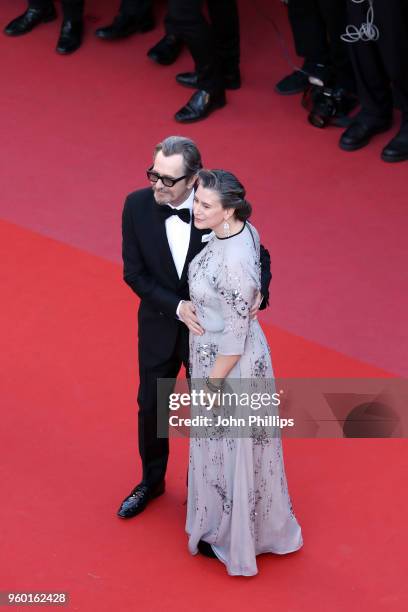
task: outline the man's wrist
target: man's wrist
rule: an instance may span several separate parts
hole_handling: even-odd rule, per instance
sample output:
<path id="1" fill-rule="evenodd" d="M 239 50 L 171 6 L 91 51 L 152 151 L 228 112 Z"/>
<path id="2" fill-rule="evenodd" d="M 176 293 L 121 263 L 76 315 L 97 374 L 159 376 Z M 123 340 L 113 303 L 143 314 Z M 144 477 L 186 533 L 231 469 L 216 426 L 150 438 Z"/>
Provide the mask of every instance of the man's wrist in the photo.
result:
<path id="1" fill-rule="evenodd" d="M 176 317 L 181 320 L 180 314 L 180 310 L 181 306 L 185 301 L 186 300 L 180 300 L 180 301 L 177 307 L 176 312 Z"/>

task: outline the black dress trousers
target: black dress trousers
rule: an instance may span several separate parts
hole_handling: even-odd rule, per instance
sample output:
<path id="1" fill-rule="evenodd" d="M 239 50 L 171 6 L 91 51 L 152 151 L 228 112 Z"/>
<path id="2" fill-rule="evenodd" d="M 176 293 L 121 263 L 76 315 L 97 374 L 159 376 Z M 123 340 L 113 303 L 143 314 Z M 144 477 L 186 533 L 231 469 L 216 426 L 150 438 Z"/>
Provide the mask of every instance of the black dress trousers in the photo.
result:
<path id="1" fill-rule="evenodd" d="M 124 15 L 131 16 L 137 18 L 142 18 L 146 15 L 151 13 L 153 9 L 153 4 L 152 0 L 121 0 L 119 12 Z"/>
<path id="2" fill-rule="evenodd" d="M 217 59 L 220 63 L 221 72 L 227 74 L 235 71 L 239 68 L 240 58 L 240 30 L 238 8 L 236 0 L 207 0 L 208 12 L 213 32 Z"/>
<path id="3" fill-rule="evenodd" d="M 347 20 L 347 11 L 346 0 L 290 0 L 288 6 L 288 12 L 297 54 L 310 62 L 324 64 L 332 67 L 335 84 L 349 91 L 354 90 L 355 86 L 352 68 L 346 45 L 340 38 L 345 31 Z"/>
<path id="4" fill-rule="evenodd" d="M 403 121 L 408 121 L 408 0 L 374 0 L 374 24 L 379 28 L 379 39 L 375 41 L 361 41 L 348 43 L 357 83 L 358 94 L 363 110 L 369 115 L 376 119 L 386 119 L 391 116 L 394 102 L 392 92 L 394 93 L 396 105 L 403 111 Z M 357 4 L 348 0 L 349 23 L 359 28 L 366 21 L 368 2 Z"/>
<path id="5" fill-rule="evenodd" d="M 81 21 L 83 17 L 84 4 L 84 0 L 62 0 L 61 4 L 62 4 L 63 15 L 64 19 L 75 21 Z M 29 0 L 28 4 L 30 8 L 46 8 L 53 4 L 52 0 Z"/>
<path id="6" fill-rule="evenodd" d="M 165 422 L 168 430 L 168 420 L 169 414 L 168 401 L 163 401 L 161 405 L 158 400 L 157 385 L 157 379 L 175 379 L 184 364 L 186 377 L 188 377 L 189 339 L 189 330 L 183 323 L 178 322 L 178 332 L 175 345 L 171 355 L 164 359 L 157 359 L 155 364 L 151 364 L 151 356 L 146 364 L 144 360 L 144 355 L 146 351 L 139 336 L 139 380 L 138 403 L 139 407 L 138 416 L 138 439 L 139 453 L 142 461 L 143 475 L 142 482 L 150 487 L 154 487 L 162 481 L 165 477 L 169 453 L 169 438 L 158 438 L 158 414 L 160 415 L 162 432 Z M 174 392 L 170 381 L 167 392 L 162 389 L 160 401 Z M 164 380 L 160 384 L 165 385 Z"/>
<path id="7" fill-rule="evenodd" d="M 208 2 L 208 11 L 211 24 L 206 19 L 203 12 L 204 0 L 168 0 L 168 13 L 166 17 L 166 31 L 175 35 L 183 40 L 188 48 L 193 58 L 198 76 L 198 88 L 211 92 L 222 89 L 222 73 L 238 67 L 239 63 L 239 21 L 236 0 L 212 0 Z"/>

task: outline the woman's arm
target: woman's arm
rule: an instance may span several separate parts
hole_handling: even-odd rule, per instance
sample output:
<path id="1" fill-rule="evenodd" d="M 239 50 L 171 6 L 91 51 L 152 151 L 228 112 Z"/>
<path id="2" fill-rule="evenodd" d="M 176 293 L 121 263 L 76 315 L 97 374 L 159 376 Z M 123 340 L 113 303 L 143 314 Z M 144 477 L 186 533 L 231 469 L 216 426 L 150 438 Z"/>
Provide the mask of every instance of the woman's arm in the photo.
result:
<path id="1" fill-rule="evenodd" d="M 227 376 L 239 360 L 242 355 L 224 355 L 218 354 L 215 361 L 214 365 L 211 371 L 209 376 L 210 380 L 215 378 L 214 383 L 217 384 L 216 380 L 223 379 L 227 377 Z"/>

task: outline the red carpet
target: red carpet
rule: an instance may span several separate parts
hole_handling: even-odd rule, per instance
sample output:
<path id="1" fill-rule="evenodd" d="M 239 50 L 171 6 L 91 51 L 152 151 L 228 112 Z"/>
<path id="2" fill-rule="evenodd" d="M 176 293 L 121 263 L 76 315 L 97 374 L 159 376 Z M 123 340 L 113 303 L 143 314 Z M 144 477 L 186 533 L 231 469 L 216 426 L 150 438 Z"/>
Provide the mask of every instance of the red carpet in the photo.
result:
<path id="1" fill-rule="evenodd" d="M 0 335 L 7 350 L 1 353 L 3 416 L 1 441 L 3 502 L 1 509 L 3 563 L 1 589 L 70 591 L 72 610 L 94 611 L 131 610 L 145 606 L 150 610 L 189 609 L 241 609 L 248 598 L 255 605 L 293 611 L 382 609 L 403 610 L 406 542 L 405 516 L 408 509 L 406 490 L 402 485 L 408 476 L 406 440 L 287 440 L 285 461 L 296 512 L 304 530 L 305 547 L 300 552 L 286 557 L 265 556 L 259 560 L 259 575 L 253 579 L 230 579 L 220 563 L 188 555 L 184 531 L 186 440 L 172 440 L 167 493 L 148 508 L 143 516 L 124 523 L 114 516 L 118 503 L 140 476 L 136 447 L 135 374 L 135 333 L 126 333 L 135 323 L 135 300 L 121 281 L 120 266 L 3 222 L 0 227 L 3 323 Z M 292 335 L 276 327 L 265 328 L 282 375 L 383 375 L 380 371 Z"/>
<path id="2" fill-rule="evenodd" d="M 123 523 L 115 517 L 116 506 L 140 477 L 136 429 L 136 300 L 122 281 L 120 262 L 120 215 L 124 194 L 142 185 L 152 146 L 165 135 L 181 131 L 170 117 L 189 94 L 172 82 L 174 74 L 192 65 L 186 53 L 176 66 L 162 69 L 149 63 L 144 52 L 159 37 L 161 29 L 116 45 L 105 45 L 91 36 L 92 29 L 110 17 L 117 8 L 106 1 L 87 4 L 87 36 L 80 52 L 64 59 L 53 53 L 59 25 L 51 23 L 16 41 L 0 36 L 3 93 L 0 108 L 4 120 L 0 157 L 3 173 L 0 225 L 2 306 L 1 331 L 2 462 L 1 548 L 2 554 L 0 590 L 70 591 L 70 609 L 88 612 L 143 609 L 242 609 L 248 606 L 292 612 L 323 612 L 405 610 L 408 603 L 404 566 L 407 538 L 407 449 L 406 440 L 285 440 L 285 462 L 295 510 L 303 529 L 305 545 L 300 552 L 285 557 L 265 556 L 259 560 L 259 575 L 253 579 L 229 578 L 220 563 L 188 555 L 184 530 L 187 441 L 173 439 L 166 493 L 140 517 Z M 298 98 L 281 99 L 272 92 L 274 82 L 287 70 L 269 23 L 255 10 L 259 6 L 285 28 L 283 6 L 264 2 L 242 3 L 244 89 L 229 94 L 229 105 L 206 122 L 182 130 L 197 140 L 210 166 L 228 166 L 244 179 L 255 208 L 255 222 L 272 253 L 274 278 L 271 306 L 262 318 L 279 376 L 383 376 L 407 373 L 407 296 L 401 290 L 405 272 L 406 166 L 390 167 L 378 161 L 379 150 L 390 135 L 381 136 L 370 147 L 350 157 L 337 149 L 338 130 L 317 131 L 307 125 Z M 24 2 L 4 0 L 0 12 L 2 24 L 24 8 Z"/>

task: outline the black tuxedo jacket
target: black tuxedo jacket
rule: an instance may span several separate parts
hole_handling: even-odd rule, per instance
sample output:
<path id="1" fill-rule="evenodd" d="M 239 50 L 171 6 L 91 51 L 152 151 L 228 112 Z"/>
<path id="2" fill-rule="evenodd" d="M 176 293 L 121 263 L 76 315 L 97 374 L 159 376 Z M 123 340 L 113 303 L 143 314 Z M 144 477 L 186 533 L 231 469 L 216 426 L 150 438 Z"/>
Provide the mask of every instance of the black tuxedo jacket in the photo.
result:
<path id="1" fill-rule="evenodd" d="M 190 242 L 184 267 L 181 278 L 179 278 L 171 253 L 166 234 L 165 222 L 158 211 L 151 187 L 131 193 L 126 199 L 122 219 L 122 253 L 124 265 L 124 280 L 141 299 L 138 316 L 139 348 L 139 362 L 149 367 L 162 363 L 171 357 L 179 334 L 184 336 L 186 359 L 188 358 L 188 328 L 176 318 L 176 310 L 181 299 L 189 300 L 188 279 L 187 275 L 189 263 L 206 244 L 202 239 L 203 235 L 210 233 L 210 229 L 200 230 L 191 224 Z M 261 260 L 262 268 L 261 291 L 264 299 L 261 307 L 265 308 L 268 302 L 270 278 L 270 259 L 268 251 L 261 246 Z"/>

